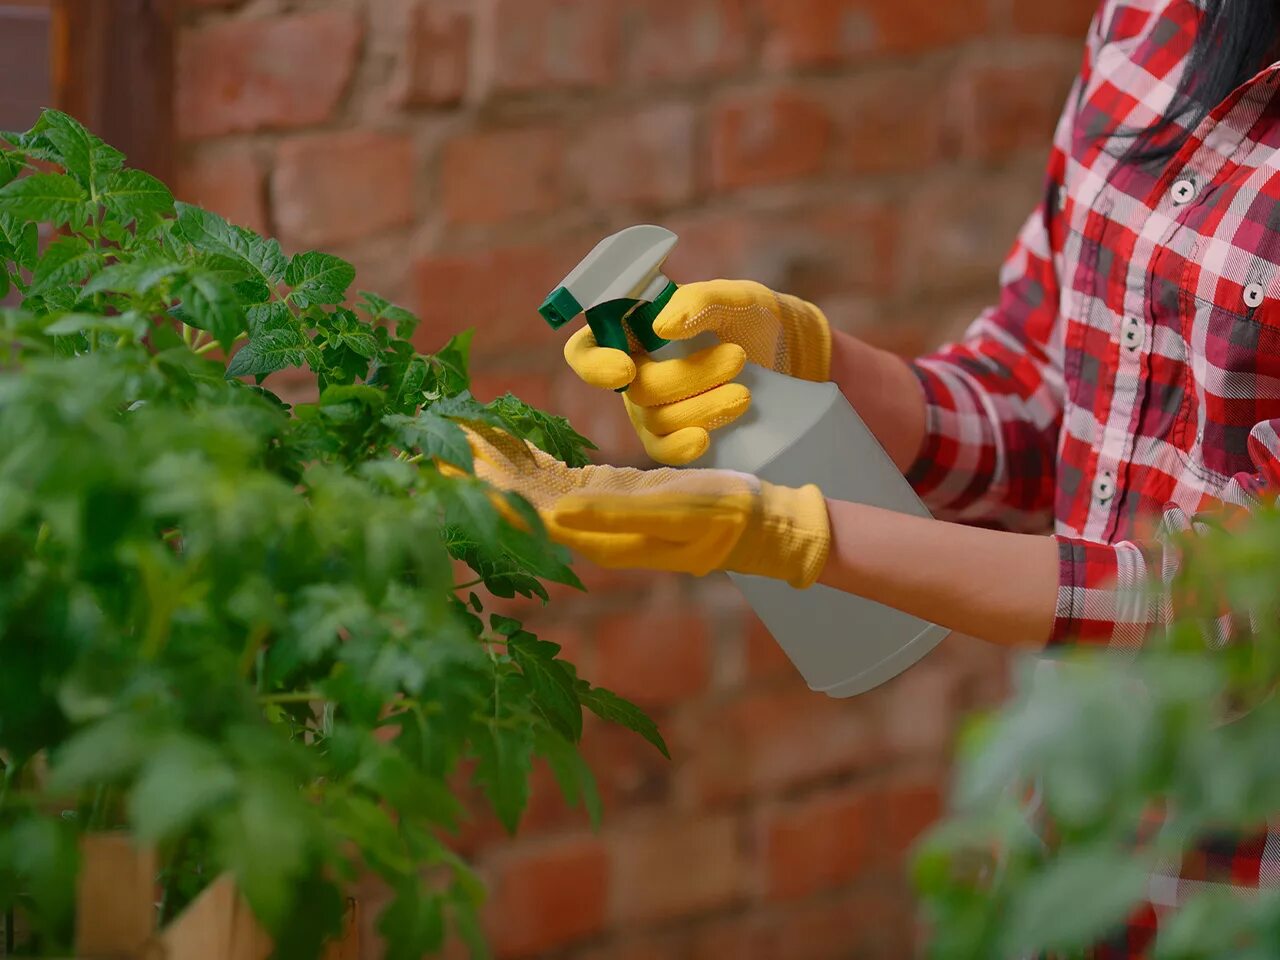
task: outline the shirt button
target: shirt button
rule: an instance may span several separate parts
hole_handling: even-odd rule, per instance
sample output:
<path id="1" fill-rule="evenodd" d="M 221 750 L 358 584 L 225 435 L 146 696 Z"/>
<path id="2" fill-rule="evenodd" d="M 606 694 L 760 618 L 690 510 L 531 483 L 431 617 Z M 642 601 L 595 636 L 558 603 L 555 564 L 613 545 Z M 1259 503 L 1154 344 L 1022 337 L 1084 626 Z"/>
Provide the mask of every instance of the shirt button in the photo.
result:
<path id="1" fill-rule="evenodd" d="M 1142 322 L 1132 317 L 1127 317 L 1124 321 L 1121 337 L 1123 345 L 1132 352 L 1142 348 L 1145 338 L 1145 328 Z"/>
<path id="2" fill-rule="evenodd" d="M 1115 478 L 1114 474 L 1108 471 L 1100 474 L 1096 477 L 1093 486 L 1093 492 L 1096 500 L 1100 503 L 1108 503 L 1114 496 L 1116 491 L 1115 486 Z"/>
<path id="3" fill-rule="evenodd" d="M 1263 304 L 1265 296 L 1265 289 L 1261 284 L 1255 283 L 1251 283 L 1244 288 L 1244 301 L 1247 307 L 1251 309 L 1255 309 Z"/>
<path id="4" fill-rule="evenodd" d="M 1172 187 L 1171 194 L 1174 203 L 1178 205 L 1183 205 L 1194 199 L 1196 195 L 1196 185 L 1194 181 L 1190 179 L 1183 179 L 1176 182 Z"/>

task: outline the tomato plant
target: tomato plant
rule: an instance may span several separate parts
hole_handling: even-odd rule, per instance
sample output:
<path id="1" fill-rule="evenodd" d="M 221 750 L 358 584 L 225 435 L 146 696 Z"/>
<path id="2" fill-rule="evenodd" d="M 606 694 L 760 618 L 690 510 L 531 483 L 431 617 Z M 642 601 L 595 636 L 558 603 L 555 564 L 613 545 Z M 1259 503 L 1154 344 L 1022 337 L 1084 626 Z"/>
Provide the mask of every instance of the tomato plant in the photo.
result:
<path id="1" fill-rule="evenodd" d="M 519 824 L 535 756 L 549 761 L 568 797 L 599 813 L 593 780 L 577 749 L 586 709 L 635 730 L 666 752 L 658 729 L 634 706 L 580 677 L 558 650 L 511 619 L 487 615 L 485 596 L 547 598 L 546 582 L 581 585 L 527 503 L 508 497 L 519 524 L 494 507 L 494 492 L 475 479 L 461 422 L 494 423 L 577 465 L 590 445 L 564 422 L 509 397 L 484 405 L 468 393 L 468 336 L 455 337 L 431 355 L 413 348 L 414 315 L 370 292 L 352 302 L 353 266 L 321 251 L 286 256 L 279 244 L 185 203 L 67 115 L 47 110 L 30 132 L 7 134 L 0 152 L 0 294 L 18 302 L 0 314 L 0 906 L 24 912 L 43 953 L 67 949 L 79 834 L 122 827 L 161 853 L 164 914 L 171 916 L 214 876 L 229 870 L 284 957 L 313 957 L 342 921 L 344 883 L 373 870 L 395 891 L 379 922 L 391 958 L 434 952 L 453 928 L 484 952 L 475 917 L 483 892 L 468 865 L 447 846 L 448 832 L 465 813 L 455 788 L 467 770 L 510 830 Z M 270 374 L 296 366 L 315 378 L 315 402 L 287 406 L 265 383 Z M 470 584 L 454 582 L 459 560 L 473 571 Z"/>

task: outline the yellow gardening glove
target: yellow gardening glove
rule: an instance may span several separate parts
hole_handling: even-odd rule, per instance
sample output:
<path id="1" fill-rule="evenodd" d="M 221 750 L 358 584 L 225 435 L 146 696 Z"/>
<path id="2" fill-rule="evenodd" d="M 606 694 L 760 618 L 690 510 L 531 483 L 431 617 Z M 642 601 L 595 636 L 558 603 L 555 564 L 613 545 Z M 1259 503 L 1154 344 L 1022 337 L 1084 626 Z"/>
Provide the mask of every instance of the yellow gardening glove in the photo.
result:
<path id="1" fill-rule="evenodd" d="M 492 428 L 473 426 L 467 430 L 475 456 L 476 474 L 496 488 L 521 495 L 537 509 L 553 538 L 603 567 L 660 570 L 701 575 L 722 570 L 783 580 L 800 589 L 813 585 L 827 563 L 831 538 L 825 498 L 813 485 L 799 490 L 773 486 L 749 475 L 717 470 L 640 470 L 607 466 L 570 467 L 525 442 Z"/>
<path id="2" fill-rule="evenodd" d="M 639 352 L 633 357 L 619 350 L 599 347 L 589 327 L 584 327 L 567 342 L 564 353 L 570 366 L 585 382 L 608 391 L 629 387 L 624 399 L 631 419 L 649 455 L 658 462 L 679 466 L 693 462 L 709 449 L 711 431 L 731 423 L 747 411 L 751 399 L 747 388 L 734 382 L 747 362 L 798 378 L 818 382 L 830 378 L 831 332 L 824 314 L 814 305 L 795 297 L 778 294 L 755 282 L 719 280 L 682 286 L 654 322 L 654 333 L 666 340 L 686 340 L 710 330 L 723 342 L 686 358 L 655 360 Z"/>

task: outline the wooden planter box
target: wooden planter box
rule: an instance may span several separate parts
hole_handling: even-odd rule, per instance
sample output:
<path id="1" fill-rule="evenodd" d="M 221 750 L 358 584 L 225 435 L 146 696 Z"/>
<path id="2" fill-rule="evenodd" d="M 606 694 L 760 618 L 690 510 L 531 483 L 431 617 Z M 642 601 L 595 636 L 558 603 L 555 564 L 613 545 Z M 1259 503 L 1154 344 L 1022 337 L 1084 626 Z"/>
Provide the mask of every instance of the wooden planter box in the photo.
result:
<path id="1" fill-rule="evenodd" d="M 270 939 L 257 922 L 230 877 L 221 877 L 202 893 L 186 911 L 165 928 L 157 931 L 155 893 L 156 862 L 153 852 L 138 850 L 126 835 L 106 834 L 84 838 L 82 849 L 83 857 L 77 892 L 76 960 L 267 960 L 273 948 Z M 324 960 L 358 960 L 358 920 L 355 900 L 349 900 L 344 936 L 328 948 Z"/>

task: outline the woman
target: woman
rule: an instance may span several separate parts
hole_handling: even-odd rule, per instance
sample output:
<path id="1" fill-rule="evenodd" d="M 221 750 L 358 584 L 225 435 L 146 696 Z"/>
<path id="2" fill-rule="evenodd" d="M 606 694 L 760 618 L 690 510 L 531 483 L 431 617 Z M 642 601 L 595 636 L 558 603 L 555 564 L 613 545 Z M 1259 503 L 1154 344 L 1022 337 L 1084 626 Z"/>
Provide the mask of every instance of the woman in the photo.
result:
<path id="1" fill-rule="evenodd" d="M 585 330 L 570 342 L 566 358 L 583 379 L 606 390 L 631 384 L 625 402 L 651 456 L 672 464 L 693 461 L 750 400 L 734 380 L 745 357 L 797 376 L 835 380 L 939 520 L 919 520 L 713 471 L 636 473 L 596 467 L 578 474 L 538 458 L 536 469 L 482 444 L 487 474 L 534 497 L 557 537 L 604 563 L 704 572 L 721 568 L 781 577 L 801 586 L 820 581 L 1000 644 L 1035 647 L 1084 643 L 1136 647 L 1168 618 L 1168 602 L 1139 600 L 1129 589 L 1177 562 L 1163 539 L 1208 509 L 1253 507 L 1280 482 L 1280 68 L 1272 62 L 1280 24 L 1275 0 L 1106 0 L 1091 26 L 1084 63 L 1055 136 L 1042 203 L 1027 222 L 1003 270 L 1000 301 L 977 320 L 961 342 L 910 364 L 829 328 L 817 307 L 743 282 L 685 286 L 655 324 L 660 336 L 680 338 L 713 328 L 725 343 L 690 360 L 658 362 L 599 348 Z M 1151 886 L 1154 900 L 1097 957 L 1144 956 L 1161 912 L 1176 905 L 1182 880 L 1256 883 L 1280 871 L 1280 831 L 1244 838 L 1210 838 L 1173 876 Z"/>

